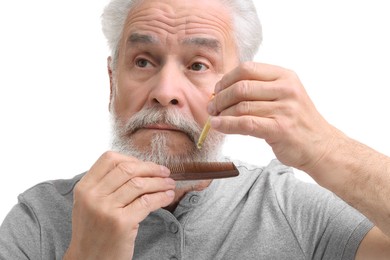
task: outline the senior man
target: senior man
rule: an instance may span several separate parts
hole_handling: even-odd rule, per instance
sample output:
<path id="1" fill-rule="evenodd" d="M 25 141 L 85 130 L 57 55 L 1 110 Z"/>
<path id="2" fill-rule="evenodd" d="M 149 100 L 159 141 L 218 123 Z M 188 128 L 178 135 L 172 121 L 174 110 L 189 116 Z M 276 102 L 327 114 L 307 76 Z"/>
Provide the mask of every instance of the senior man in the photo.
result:
<path id="1" fill-rule="evenodd" d="M 88 171 L 69 180 L 59 180 L 42 183 L 23 193 L 19 198 L 19 202 L 11 211 L 0 228 L 0 259 L 275 259 L 387 259 L 390 255 L 390 206 L 389 201 L 390 159 L 349 138 L 331 125 L 318 113 L 296 75 L 291 71 L 275 66 L 250 62 L 261 41 L 261 27 L 252 1 L 196 0 L 112 0 L 103 13 L 103 29 L 113 53 L 108 59 L 111 94 L 110 103 L 114 133 L 113 151 L 105 152 Z M 249 135 L 265 139 L 272 148 L 279 161 L 272 161 L 268 166 L 260 168 L 235 161 L 240 174 L 237 178 L 175 182 L 165 166 L 171 163 L 224 161 L 220 151 L 224 135 L 230 133 Z M 294 178 L 289 167 L 283 165 L 295 167 L 309 173 L 321 186 L 303 183 Z M 201 150 L 197 149 L 196 142 L 210 114 L 212 130 Z M 209 101 L 214 92 L 216 97 Z"/>

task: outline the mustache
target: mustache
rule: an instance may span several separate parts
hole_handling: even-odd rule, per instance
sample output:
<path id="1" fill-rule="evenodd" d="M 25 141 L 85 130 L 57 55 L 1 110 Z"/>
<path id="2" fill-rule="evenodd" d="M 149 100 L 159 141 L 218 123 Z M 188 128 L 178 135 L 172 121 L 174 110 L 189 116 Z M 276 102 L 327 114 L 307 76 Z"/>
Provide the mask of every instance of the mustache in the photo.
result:
<path id="1" fill-rule="evenodd" d="M 185 115 L 177 109 L 171 108 L 163 108 L 154 106 L 154 107 L 145 108 L 141 110 L 136 113 L 127 121 L 122 129 L 122 135 L 130 136 L 136 132 L 136 131 L 149 125 L 158 124 L 163 124 L 171 126 L 187 135 L 191 141 L 195 142 L 200 135 L 202 129 L 196 122 L 192 117 Z"/>

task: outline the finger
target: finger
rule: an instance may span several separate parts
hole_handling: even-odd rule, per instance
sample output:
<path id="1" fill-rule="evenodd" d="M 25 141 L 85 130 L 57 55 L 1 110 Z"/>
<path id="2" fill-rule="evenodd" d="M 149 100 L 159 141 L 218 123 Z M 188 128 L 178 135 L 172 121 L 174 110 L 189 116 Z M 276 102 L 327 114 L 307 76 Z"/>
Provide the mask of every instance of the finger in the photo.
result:
<path id="1" fill-rule="evenodd" d="M 125 161 L 126 162 L 121 162 L 113 169 L 108 173 L 96 184 L 96 188 L 103 194 L 107 195 L 113 193 L 119 188 L 130 180 L 136 177 L 169 177 L 170 171 L 164 166 L 158 165 L 154 163 L 150 162 L 134 161 L 133 162 Z"/>
<path id="2" fill-rule="evenodd" d="M 138 159 L 132 157 L 126 156 L 116 152 L 110 151 L 108 151 L 103 154 L 100 157 L 94 164 L 87 173 L 83 176 L 82 180 L 84 183 L 88 183 L 93 186 L 97 184 L 102 178 L 119 164 L 123 162 L 129 162 L 138 161 Z"/>
<path id="3" fill-rule="evenodd" d="M 135 223 L 139 223 L 145 219 L 150 213 L 160 208 L 165 207 L 172 203 L 175 194 L 173 190 L 169 190 L 164 192 L 159 192 L 150 194 L 146 194 L 138 198 L 132 203 L 125 207 L 125 213 L 133 219 Z"/>
<path id="4" fill-rule="evenodd" d="M 238 117 L 250 115 L 251 116 L 262 117 L 267 118 L 271 118 L 277 113 L 281 113 L 282 108 L 281 107 L 280 102 L 258 101 L 242 101 L 222 111 L 218 116 L 231 116 Z"/>
<path id="5" fill-rule="evenodd" d="M 281 99 L 285 96 L 285 92 L 283 88 L 278 86 L 278 84 L 268 82 L 252 81 L 245 80 L 234 83 L 234 84 L 218 93 L 209 103 L 208 110 L 211 115 L 216 115 L 222 111 L 240 102 L 245 101 L 271 101 Z"/>
<path id="6" fill-rule="evenodd" d="M 170 178 L 159 178 L 155 177 L 151 178 L 145 178 L 137 177 L 133 178 L 124 184 L 109 197 L 111 201 L 119 207 L 123 207 L 131 203 L 139 197 L 145 194 L 150 194 L 159 192 L 163 192 L 169 190 L 173 190 L 175 187 L 175 181 Z"/>
<path id="7" fill-rule="evenodd" d="M 274 119 L 258 117 L 250 116 L 242 116 L 238 117 L 232 116 L 219 116 L 211 118 L 211 123 L 212 128 L 220 132 L 227 134 L 236 134 L 249 135 L 267 140 L 276 133 L 277 129 L 277 125 Z"/>
<path id="8" fill-rule="evenodd" d="M 216 85 L 215 89 L 215 93 L 218 93 L 224 89 L 239 81 L 244 80 L 269 81 L 274 81 L 281 77 L 286 69 L 277 66 L 261 63 L 250 62 L 246 62 L 241 64 L 234 69 L 230 72 L 224 75 L 220 81 Z"/>

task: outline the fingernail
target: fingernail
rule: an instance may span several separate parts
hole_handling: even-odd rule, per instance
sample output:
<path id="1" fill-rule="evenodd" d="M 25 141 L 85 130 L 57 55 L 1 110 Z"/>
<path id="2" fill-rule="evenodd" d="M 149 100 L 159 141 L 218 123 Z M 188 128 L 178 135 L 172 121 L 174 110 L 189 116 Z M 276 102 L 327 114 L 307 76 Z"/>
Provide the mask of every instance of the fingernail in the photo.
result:
<path id="1" fill-rule="evenodd" d="M 212 117 L 210 123 L 212 128 L 216 129 L 217 128 L 221 125 L 221 121 L 220 118 L 216 117 Z"/>
<path id="2" fill-rule="evenodd" d="M 175 185 L 175 181 L 171 178 L 165 178 L 166 183 L 170 185 Z"/>
<path id="3" fill-rule="evenodd" d="M 168 190 L 167 192 L 166 190 L 166 195 L 169 197 L 174 197 L 175 196 L 175 192 L 172 190 Z"/>
<path id="4" fill-rule="evenodd" d="M 210 102 L 207 107 L 207 110 L 210 115 L 214 115 L 215 111 L 214 107 L 214 103 L 212 102 Z"/>
<path id="5" fill-rule="evenodd" d="M 217 82 L 217 83 L 215 87 L 215 94 L 218 94 L 216 93 L 220 92 L 221 89 L 220 82 Z"/>
<path id="6" fill-rule="evenodd" d="M 170 175 L 170 171 L 167 167 L 163 166 L 160 166 L 161 172 L 163 176 L 169 176 Z"/>

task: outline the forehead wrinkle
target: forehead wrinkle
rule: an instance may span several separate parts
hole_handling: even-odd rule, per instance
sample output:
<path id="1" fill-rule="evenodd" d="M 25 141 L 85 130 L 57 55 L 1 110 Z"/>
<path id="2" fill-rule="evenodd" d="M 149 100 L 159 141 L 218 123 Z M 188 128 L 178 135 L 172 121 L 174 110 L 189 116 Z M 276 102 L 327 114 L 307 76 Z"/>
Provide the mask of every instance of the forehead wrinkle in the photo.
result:
<path id="1" fill-rule="evenodd" d="M 208 26 L 214 27 L 214 31 L 219 31 L 225 35 L 229 35 L 232 30 L 230 16 L 228 11 L 226 19 L 219 16 L 221 15 L 216 15 L 208 10 L 196 15 L 186 13 L 187 9 L 183 9 L 186 12 L 169 10 L 171 8 L 163 8 L 161 9 L 156 6 L 138 10 L 133 10 L 129 15 L 126 22 L 127 26 L 138 26 L 139 24 L 146 23 L 142 26 L 151 27 L 148 29 L 160 28 L 171 34 L 177 34 L 178 32 L 193 28 L 199 29 L 202 28 L 206 29 Z M 202 26 L 206 24 L 206 28 Z"/>
<path id="2" fill-rule="evenodd" d="M 221 54 L 231 47 L 236 48 L 235 43 L 235 39 L 231 34 L 233 30 L 230 10 L 228 9 L 221 14 L 220 10 L 216 13 L 211 12 L 216 8 L 207 8 L 201 12 L 195 12 L 195 10 L 188 12 L 188 9 L 178 9 L 174 10 L 171 6 L 166 5 L 162 5 L 162 2 L 157 2 L 150 1 L 155 5 L 144 8 L 142 5 L 131 11 L 126 20 L 123 36 L 133 33 L 146 34 L 152 36 L 151 38 L 146 37 L 144 39 L 137 37 L 137 43 L 134 47 L 140 47 L 155 43 L 160 46 L 168 44 L 170 45 L 175 42 L 189 46 L 199 47 L 214 53 Z M 207 42 L 200 39 L 185 40 L 192 38 L 205 38 L 217 40 L 219 42 L 219 46 L 213 43 Z M 129 37 L 125 37 L 122 41 L 127 48 L 131 47 L 131 41 L 128 41 Z M 198 10 L 197 6 L 195 9 Z"/>

